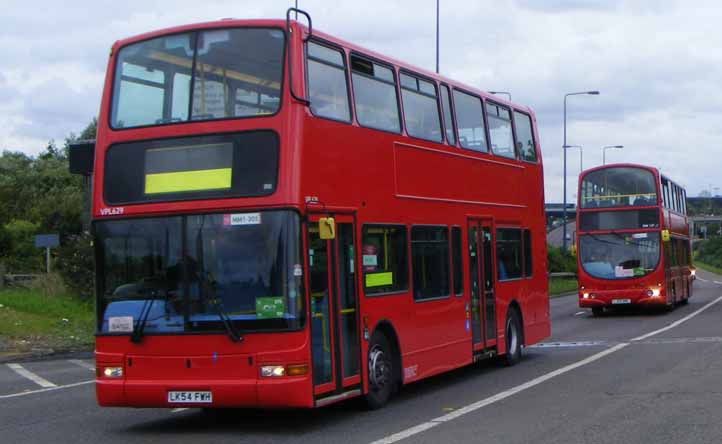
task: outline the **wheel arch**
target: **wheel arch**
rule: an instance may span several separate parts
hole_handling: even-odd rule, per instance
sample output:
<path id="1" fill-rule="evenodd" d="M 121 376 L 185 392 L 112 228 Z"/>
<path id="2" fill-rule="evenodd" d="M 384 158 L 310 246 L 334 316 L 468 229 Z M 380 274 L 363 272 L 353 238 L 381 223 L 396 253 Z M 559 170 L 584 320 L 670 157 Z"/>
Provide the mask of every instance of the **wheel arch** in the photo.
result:
<path id="1" fill-rule="evenodd" d="M 403 382 L 402 374 L 402 357 L 399 339 L 395 329 L 389 320 L 380 320 L 374 327 L 372 331 L 372 336 L 377 332 L 381 333 L 387 338 L 392 349 L 394 364 L 394 369 L 395 373 L 394 377 L 400 386 Z"/>

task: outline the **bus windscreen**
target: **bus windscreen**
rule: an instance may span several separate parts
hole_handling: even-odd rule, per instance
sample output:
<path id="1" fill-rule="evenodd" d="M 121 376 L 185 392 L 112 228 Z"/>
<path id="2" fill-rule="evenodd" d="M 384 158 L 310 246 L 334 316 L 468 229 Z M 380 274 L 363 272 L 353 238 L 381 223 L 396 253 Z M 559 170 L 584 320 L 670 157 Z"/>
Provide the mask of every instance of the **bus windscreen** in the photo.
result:
<path id="1" fill-rule="evenodd" d="M 618 167 L 616 168 L 607 168 L 589 172 L 583 177 L 580 192 L 580 202 L 581 208 L 601 208 L 635 206 L 650 206 L 657 205 L 657 188 L 655 182 L 655 176 L 649 171 L 644 169 L 631 167 Z"/>

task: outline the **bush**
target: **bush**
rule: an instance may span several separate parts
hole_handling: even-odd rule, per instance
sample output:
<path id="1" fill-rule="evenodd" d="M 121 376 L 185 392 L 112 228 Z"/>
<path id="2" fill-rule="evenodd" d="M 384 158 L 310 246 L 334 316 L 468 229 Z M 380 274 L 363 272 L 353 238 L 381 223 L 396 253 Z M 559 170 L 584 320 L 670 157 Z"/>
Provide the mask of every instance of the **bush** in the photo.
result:
<path id="1" fill-rule="evenodd" d="M 59 273 L 65 285 L 76 295 L 83 300 L 88 300 L 92 299 L 94 292 L 94 282 L 93 275 L 94 263 L 93 256 L 92 237 L 86 233 L 80 235 L 72 236 L 66 239 L 57 250 L 56 261 L 56 269 Z"/>
<path id="2" fill-rule="evenodd" d="M 694 246 L 696 253 L 696 258 L 700 261 L 718 268 L 722 268 L 722 238 L 713 238 L 705 241 L 696 242 Z"/>
<path id="3" fill-rule="evenodd" d="M 576 258 L 568 250 L 564 251 L 559 247 L 548 246 L 548 272 L 552 273 L 557 272 L 568 272 L 577 273 L 577 265 Z"/>
<path id="4" fill-rule="evenodd" d="M 4 247 L 0 259 L 3 263 L 8 273 L 21 274 L 27 274 L 38 273 L 44 269 L 44 250 L 34 247 L 34 235 L 39 231 L 39 225 L 29 221 L 15 219 L 4 225 L 2 232 L 2 242 Z"/>

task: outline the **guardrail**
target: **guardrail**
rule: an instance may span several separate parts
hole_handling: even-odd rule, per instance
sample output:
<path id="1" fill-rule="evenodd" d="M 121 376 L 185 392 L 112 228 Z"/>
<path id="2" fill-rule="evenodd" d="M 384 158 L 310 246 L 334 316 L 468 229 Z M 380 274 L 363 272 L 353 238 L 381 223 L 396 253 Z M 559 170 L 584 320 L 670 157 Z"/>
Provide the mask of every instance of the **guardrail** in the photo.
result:
<path id="1" fill-rule="evenodd" d="M 566 278 L 564 277 L 571 278 L 576 278 L 577 274 L 573 272 L 552 272 L 554 273 L 549 273 L 548 277 L 555 277 Z"/>
<path id="2" fill-rule="evenodd" d="M 5 286 L 27 286 L 43 275 L 37 274 L 7 274 L 0 277 L 0 287 Z"/>

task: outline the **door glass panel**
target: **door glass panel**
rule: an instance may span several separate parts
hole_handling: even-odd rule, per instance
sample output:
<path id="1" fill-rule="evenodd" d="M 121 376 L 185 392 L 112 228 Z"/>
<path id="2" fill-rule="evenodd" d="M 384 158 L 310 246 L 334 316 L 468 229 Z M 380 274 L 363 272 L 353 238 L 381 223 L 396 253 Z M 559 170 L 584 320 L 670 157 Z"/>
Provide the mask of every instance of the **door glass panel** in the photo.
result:
<path id="1" fill-rule="evenodd" d="M 469 265 L 470 286 L 471 296 L 471 320 L 472 340 L 474 344 L 480 343 L 481 338 L 480 300 L 480 288 L 478 268 L 478 251 L 477 247 L 478 229 L 476 226 L 471 226 L 468 233 Z"/>
<path id="2" fill-rule="evenodd" d="M 493 283 L 492 261 L 493 255 L 493 248 L 491 232 L 490 228 L 485 226 L 483 229 L 483 252 L 484 256 L 483 265 L 485 305 L 486 319 L 486 338 L 487 340 L 496 338 L 495 307 L 495 301 Z"/>
<path id="3" fill-rule="evenodd" d="M 349 223 L 339 223 L 337 231 L 339 279 L 339 297 L 341 336 L 342 334 L 343 377 L 353 376 L 359 373 L 359 355 L 360 357 L 357 322 L 357 314 L 354 255 L 353 225 Z"/>
<path id="4" fill-rule="evenodd" d="M 321 240 L 319 236 L 318 227 L 312 224 L 309 226 L 308 245 L 309 284 L 310 289 L 312 348 L 313 370 L 313 379 L 315 385 L 332 382 L 332 361 L 330 335 L 330 323 L 328 259 L 327 241 Z"/>

